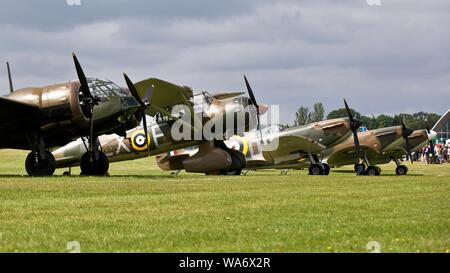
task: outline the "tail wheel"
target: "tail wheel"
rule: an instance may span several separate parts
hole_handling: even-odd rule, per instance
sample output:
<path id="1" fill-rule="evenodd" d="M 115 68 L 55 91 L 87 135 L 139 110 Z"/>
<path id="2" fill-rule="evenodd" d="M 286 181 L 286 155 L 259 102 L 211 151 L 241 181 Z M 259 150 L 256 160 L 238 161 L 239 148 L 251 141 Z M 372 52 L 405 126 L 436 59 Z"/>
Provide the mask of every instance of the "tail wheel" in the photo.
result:
<path id="1" fill-rule="evenodd" d="M 323 175 L 323 174 L 325 170 L 324 166 L 320 164 L 312 164 L 309 168 L 309 174 L 312 175 Z"/>
<path id="2" fill-rule="evenodd" d="M 30 152 L 27 157 L 25 163 L 25 167 L 28 174 L 28 175 L 33 176 L 52 176 L 55 170 L 55 159 L 53 155 L 53 154 L 46 150 L 45 155 L 45 159 L 39 159 L 37 163 L 35 161 L 35 156 L 33 152 Z"/>
<path id="3" fill-rule="evenodd" d="M 396 174 L 400 176 L 401 175 L 406 175 L 408 171 L 408 168 L 407 167 L 403 165 L 399 165 L 396 169 Z"/>
<path id="4" fill-rule="evenodd" d="M 108 173 L 109 167 L 109 161 L 105 154 L 101 151 L 95 151 L 93 152 L 97 154 L 93 157 L 91 153 L 92 152 L 87 152 L 82 156 L 81 160 L 80 169 L 81 167 L 81 172 L 83 175 L 104 176 Z"/>

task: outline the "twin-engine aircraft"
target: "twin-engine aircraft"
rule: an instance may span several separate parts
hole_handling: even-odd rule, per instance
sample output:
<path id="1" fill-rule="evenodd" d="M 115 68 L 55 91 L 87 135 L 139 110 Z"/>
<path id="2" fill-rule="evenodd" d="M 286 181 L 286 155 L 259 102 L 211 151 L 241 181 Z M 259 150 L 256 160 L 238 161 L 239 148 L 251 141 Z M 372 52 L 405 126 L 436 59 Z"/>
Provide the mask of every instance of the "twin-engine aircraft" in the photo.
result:
<path id="1" fill-rule="evenodd" d="M 102 150 L 107 156 L 110 162 L 130 160 L 163 153 L 196 145 L 200 147 L 197 153 L 183 162 L 183 168 L 194 172 L 217 173 L 235 173 L 240 174 L 246 163 L 244 155 L 239 151 L 228 148 L 222 141 L 236 134 L 241 134 L 259 126 L 259 115 L 267 111 L 267 107 L 263 105 L 258 105 L 252 90 L 248 89 L 249 97 L 243 96 L 244 93 L 238 92 L 223 93 L 212 95 L 207 92 L 198 93 L 194 95 L 191 88 L 174 84 L 159 79 L 151 78 L 134 84 L 125 76 L 130 91 L 134 94 L 142 108 L 140 112 L 143 117 L 143 124 L 129 131 L 123 136 L 115 134 L 103 135 L 98 138 Z M 57 168 L 63 168 L 81 165 L 82 174 L 85 174 L 82 157 L 88 148 L 82 138 L 66 145 L 53 152 Z M 205 128 L 212 125 L 214 129 L 207 136 Z M 153 122 L 147 122 L 146 115 L 153 117 Z"/>
<path id="2" fill-rule="evenodd" d="M 77 74 L 78 80 L 41 87 L 29 87 L 14 91 L 11 78 L 11 74 L 8 63 L 8 74 L 10 82 L 10 95 L 0 98 L 0 148 L 31 150 L 26 159 L 25 164 L 27 173 L 31 176 L 39 176 L 52 175 L 55 170 L 55 158 L 49 150 L 50 148 L 64 145 L 71 141 L 80 137 L 85 137 L 90 144 L 80 160 L 89 174 L 104 174 L 108 167 L 108 162 L 104 153 L 100 150 L 97 136 L 108 133 L 116 133 L 124 136 L 125 131 L 137 126 L 142 118 L 137 111 L 142 107 L 128 90 L 121 88 L 110 81 L 86 77 L 76 56 L 72 54 Z"/>

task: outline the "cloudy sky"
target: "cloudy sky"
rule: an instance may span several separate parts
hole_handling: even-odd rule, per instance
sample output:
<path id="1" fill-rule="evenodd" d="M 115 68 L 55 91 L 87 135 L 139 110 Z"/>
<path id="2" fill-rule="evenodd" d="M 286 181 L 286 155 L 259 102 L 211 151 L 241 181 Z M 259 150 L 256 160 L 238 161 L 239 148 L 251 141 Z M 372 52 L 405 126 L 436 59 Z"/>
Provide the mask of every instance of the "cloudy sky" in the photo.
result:
<path id="1" fill-rule="evenodd" d="M 266 1 L 262 0 L 168 0 L 160 1 L 138 0 L 81 0 L 81 6 L 70 6 L 63 0 L 0 0 L 0 63 L 11 62 L 15 87 L 37 86 L 77 79 L 71 58 L 71 52 L 75 50 L 87 75 L 110 79 L 123 86 L 122 72 L 126 72 L 136 81 L 155 76 L 176 83 L 191 86 L 197 91 L 207 90 L 211 92 L 244 90 L 243 72 L 247 75 L 260 102 L 280 105 L 281 122 L 291 122 L 299 105 L 309 106 L 318 101 L 323 102 L 327 111 L 342 107 L 342 98 L 346 97 L 353 108 L 367 115 L 371 114 L 425 111 L 444 113 L 450 106 L 450 0 L 381 0 L 381 6 L 369 6 L 365 0 Z M 6 95 L 8 91 L 6 69 L 3 64 L 0 68 L 0 94 Z"/>

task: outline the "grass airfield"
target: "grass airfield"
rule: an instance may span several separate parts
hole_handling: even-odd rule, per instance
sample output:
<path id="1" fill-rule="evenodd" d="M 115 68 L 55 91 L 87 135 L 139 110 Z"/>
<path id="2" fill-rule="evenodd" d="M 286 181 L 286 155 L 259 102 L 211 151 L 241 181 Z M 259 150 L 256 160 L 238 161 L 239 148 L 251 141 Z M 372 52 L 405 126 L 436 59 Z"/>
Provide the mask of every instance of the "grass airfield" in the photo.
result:
<path id="1" fill-rule="evenodd" d="M 329 176 L 308 176 L 306 171 L 292 171 L 282 177 L 279 171 L 265 171 L 251 172 L 244 176 L 220 177 L 181 173 L 175 176 L 158 170 L 153 157 L 132 161 L 111 164 L 110 177 L 78 177 L 79 169 L 72 169 L 73 176 L 60 176 L 64 170 L 58 170 L 54 177 L 32 178 L 25 176 L 24 163 L 26 151 L 0 150 L 0 252 L 68 252 L 67 245 L 69 241 L 79 241 L 81 252 L 368 252 L 367 245 L 370 241 L 380 242 L 381 252 L 450 252 L 450 165 L 405 164 L 411 169 L 406 177 L 394 176 L 395 164 L 381 165 L 382 175 L 378 177 L 356 177 L 350 168 L 333 169 Z"/>

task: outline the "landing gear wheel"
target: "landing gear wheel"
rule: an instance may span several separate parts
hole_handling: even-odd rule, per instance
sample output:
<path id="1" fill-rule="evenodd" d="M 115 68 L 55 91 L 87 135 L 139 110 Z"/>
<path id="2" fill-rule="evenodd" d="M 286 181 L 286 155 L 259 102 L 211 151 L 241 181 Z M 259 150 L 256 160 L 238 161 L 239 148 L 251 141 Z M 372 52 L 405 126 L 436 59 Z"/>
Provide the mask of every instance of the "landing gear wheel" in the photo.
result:
<path id="1" fill-rule="evenodd" d="M 324 171 L 325 170 L 323 165 L 319 164 L 312 164 L 309 168 L 309 175 L 323 175 Z"/>
<path id="2" fill-rule="evenodd" d="M 406 175 L 408 171 L 408 168 L 407 167 L 403 165 L 399 165 L 398 167 L 397 165 L 396 171 L 395 169 L 396 174 L 400 176 L 401 175 Z"/>
<path id="3" fill-rule="evenodd" d="M 380 175 L 381 173 L 381 168 L 378 166 L 374 166 L 377 170 L 377 175 Z"/>
<path id="4" fill-rule="evenodd" d="M 323 174 L 324 175 L 329 175 L 330 171 L 330 166 L 328 164 L 324 163 L 322 165 L 324 169 Z"/>
<path id="5" fill-rule="evenodd" d="M 45 160 L 40 160 L 36 165 L 35 162 L 34 153 L 30 152 L 27 157 L 25 163 L 25 167 L 28 174 L 28 175 L 33 176 L 52 176 L 55 170 L 55 159 L 53 155 L 53 154 L 46 150 L 45 155 Z"/>
<path id="6" fill-rule="evenodd" d="M 230 149 L 226 151 L 230 154 L 232 161 L 232 163 L 229 169 L 224 170 L 220 171 L 221 176 L 222 175 L 241 175 L 243 167 L 244 169 L 246 165 L 246 160 L 244 155 L 239 151 L 231 149 Z"/>
<path id="7" fill-rule="evenodd" d="M 369 166 L 366 171 L 366 175 L 371 176 L 376 176 L 380 175 L 381 171 L 381 169 L 379 167 L 375 166 Z"/>
<path id="8" fill-rule="evenodd" d="M 365 171 L 365 165 L 363 164 L 355 164 L 354 167 L 354 169 L 357 175 L 364 175 Z"/>
<path id="9" fill-rule="evenodd" d="M 239 151 L 231 149 L 230 148 L 227 152 L 229 153 L 232 159 L 232 164 L 230 168 L 232 170 L 237 170 L 235 171 L 242 170 L 246 165 L 246 160 L 244 155 Z"/>
<path id="10" fill-rule="evenodd" d="M 96 151 L 94 152 L 98 154 L 94 157 L 97 159 L 93 161 L 92 158 L 91 152 L 86 152 L 82 157 L 80 166 L 82 175 L 103 176 L 107 175 L 109 167 L 109 163 L 108 159 L 105 154 L 101 151 Z"/>

